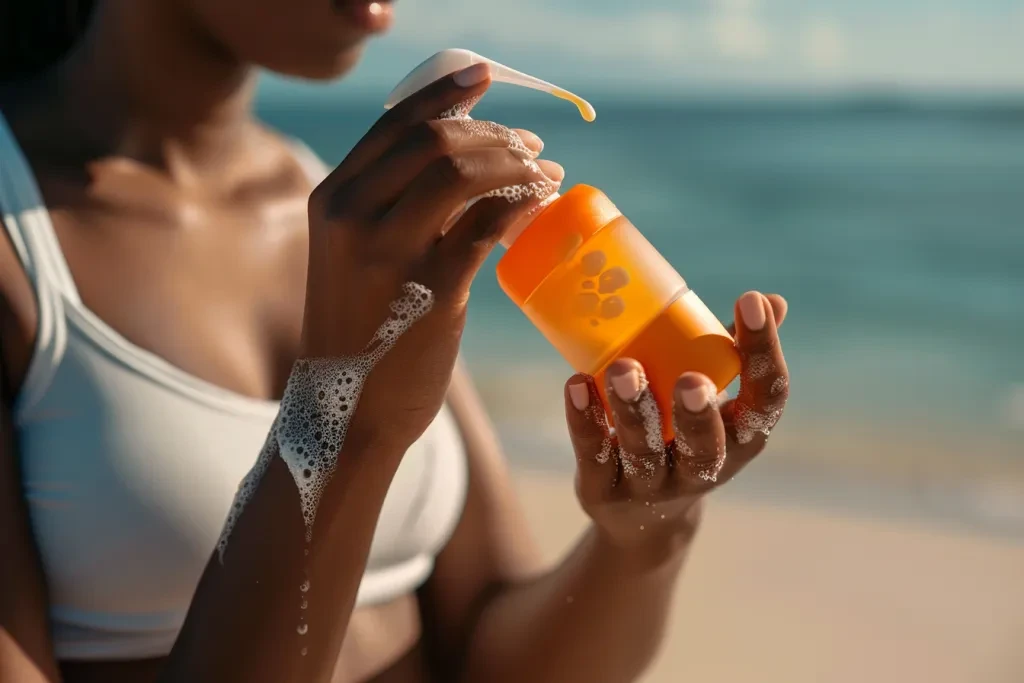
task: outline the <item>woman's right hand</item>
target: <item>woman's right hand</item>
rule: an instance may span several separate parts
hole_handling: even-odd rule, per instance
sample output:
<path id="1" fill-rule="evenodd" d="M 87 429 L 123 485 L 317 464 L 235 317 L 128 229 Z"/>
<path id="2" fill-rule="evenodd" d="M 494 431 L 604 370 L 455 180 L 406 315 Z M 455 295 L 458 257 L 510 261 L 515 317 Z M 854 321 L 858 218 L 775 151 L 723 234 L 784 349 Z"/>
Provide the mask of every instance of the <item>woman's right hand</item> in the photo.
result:
<path id="1" fill-rule="evenodd" d="M 397 340 L 370 372 L 349 427 L 349 439 L 355 434 L 404 451 L 431 423 L 443 403 L 461 338 L 472 279 L 503 233 L 556 190 L 564 172 L 554 162 L 534 161 L 542 145 L 533 133 L 514 131 L 492 123 L 444 117 L 453 110 L 467 111 L 490 85 L 487 65 L 475 65 L 438 81 L 400 103 L 382 117 L 336 169 L 314 190 L 309 201 L 310 251 L 301 359 L 352 357 L 365 352 L 379 327 L 394 313 L 389 304 L 402 297 L 408 283 L 416 283 L 432 292 L 432 308 Z M 507 187 L 521 188 L 515 201 L 499 196 L 479 200 L 452 225 L 451 220 L 471 199 Z"/>

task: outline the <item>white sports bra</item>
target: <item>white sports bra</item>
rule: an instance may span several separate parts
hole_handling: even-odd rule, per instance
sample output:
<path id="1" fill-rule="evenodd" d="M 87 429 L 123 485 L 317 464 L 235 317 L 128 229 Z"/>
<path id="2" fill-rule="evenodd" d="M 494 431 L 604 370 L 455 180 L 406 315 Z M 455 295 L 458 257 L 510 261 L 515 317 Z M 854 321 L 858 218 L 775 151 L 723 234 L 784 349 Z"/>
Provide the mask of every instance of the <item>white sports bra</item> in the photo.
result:
<path id="1" fill-rule="evenodd" d="M 254 463 L 278 409 L 277 403 L 242 396 L 198 379 L 125 339 L 82 305 L 28 163 L 0 115 L 0 215 L 37 295 L 39 318 L 35 351 L 24 384 L 11 409 L 19 447 L 23 489 L 49 589 L 52 630 L 56 654 L 59 659 L 131 659 L 167 655 L 177 636 L 201 574 L 214 549 L 238 484 Z M 463 445 L 451 414 L 445 408 L 404 458 L 383 505 L 356 605 L 378 604 L 417 589 L 431 573 L 434 559 L 456 526 L 465 500 L 467 469 Z M 297 151 L 318 183 L 327 170 L 306 147 Z"/>

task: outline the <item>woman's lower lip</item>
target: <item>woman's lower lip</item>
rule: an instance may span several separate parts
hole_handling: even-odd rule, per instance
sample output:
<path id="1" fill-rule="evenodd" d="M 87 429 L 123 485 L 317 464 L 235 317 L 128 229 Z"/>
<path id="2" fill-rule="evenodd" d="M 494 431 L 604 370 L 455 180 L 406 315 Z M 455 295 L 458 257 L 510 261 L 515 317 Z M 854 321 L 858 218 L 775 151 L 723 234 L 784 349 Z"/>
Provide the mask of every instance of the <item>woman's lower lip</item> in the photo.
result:
<path id="1" fill-rule="evenodd" d="M 385 31 L 391 27 L 394 19 L 394 12 L 391 2 L 368 2 L 364 0 L 335 0 L 335 8 L 346 15 L 352 20 L 358 23 L 360 27 L 370 32 L 377 33 Z"/>

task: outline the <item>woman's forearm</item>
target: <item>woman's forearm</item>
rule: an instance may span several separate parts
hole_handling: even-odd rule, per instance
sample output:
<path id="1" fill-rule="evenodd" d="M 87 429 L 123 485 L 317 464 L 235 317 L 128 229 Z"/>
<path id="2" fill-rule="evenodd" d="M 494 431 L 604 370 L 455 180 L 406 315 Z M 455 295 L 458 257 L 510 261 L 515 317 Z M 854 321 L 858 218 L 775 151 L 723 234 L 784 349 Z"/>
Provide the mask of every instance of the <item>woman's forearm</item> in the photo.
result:
<path id="1" fill-rule="evenodd" d="M 164 683 L 204 681 L 259 683 L 328 682 L 339 653 L 365 567 L 374 530 L 386 493 L 402 456 L 388 448 L 373 448 L 349 437 L 318 510 L 311 544 L 307 545 L 296 484 L 284 462 L 276 454 L 232 531 L 222 564 L 214 553 L 199 583 L 185 623 L 161 678 Z"/>
<path id="2" fill-rule="evenodd" d="M 563 683 L 623 683 L 634 680 L 649 664 L 661 642 L 674 588 L 690 544 L 692 533 L 668 543 L 657 543 L 628 550 L 615 546 L 592 526 L 571 554 L 558 567 L 540 578 L 499 591 L 482 611 L 465 655 L 464 683 L 519 681 Z M 695 529 L 699 510 L 693 514 Z"/>

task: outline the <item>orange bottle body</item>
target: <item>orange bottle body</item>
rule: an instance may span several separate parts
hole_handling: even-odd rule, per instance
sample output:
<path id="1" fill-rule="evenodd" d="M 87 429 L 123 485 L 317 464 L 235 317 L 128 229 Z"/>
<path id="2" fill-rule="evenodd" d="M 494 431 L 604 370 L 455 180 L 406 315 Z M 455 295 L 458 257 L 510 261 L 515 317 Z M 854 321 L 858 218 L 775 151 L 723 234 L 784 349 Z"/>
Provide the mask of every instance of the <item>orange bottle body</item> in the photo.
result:
<path id="1" fill-rule="evenodd" d="M 498 280 L 505 291 L 576 371 L 593 375 L 604 398 L 604 371 L 619 357 L 632 357 L 644 366 L 650 387 L 662 411 L 664 438 L 673 438 L 671 414 L 675 381 L 685 371 L 702 371 L 722 390 L 737 376 L 741 365 L 730 334 L 670 265 L 598 189 L 580 184 L 542 211 L 515 241 L 498 264 Z"/>

